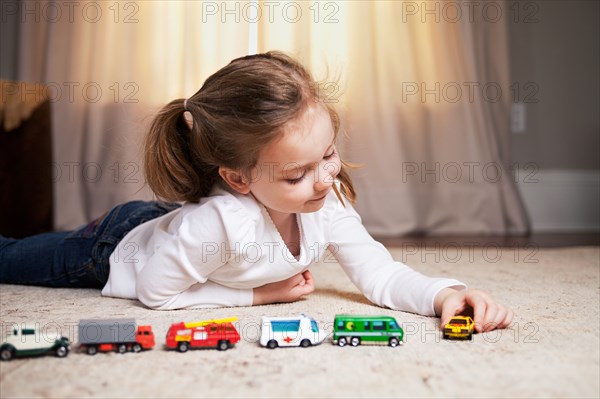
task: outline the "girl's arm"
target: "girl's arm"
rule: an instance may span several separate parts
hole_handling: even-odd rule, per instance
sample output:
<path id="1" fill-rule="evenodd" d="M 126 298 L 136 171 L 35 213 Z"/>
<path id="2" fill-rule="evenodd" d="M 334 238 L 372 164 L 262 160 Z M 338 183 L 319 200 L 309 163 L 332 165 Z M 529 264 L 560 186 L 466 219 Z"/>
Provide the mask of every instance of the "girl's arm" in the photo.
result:
<path id="1" fill-rule="evenodd" d="M 332 224 L 331 235 L 335 243 L 332 247 L 332 251 L 350 278 L 368 298 L 380 306 L 432 316 L 441 316 L 440 324 L 445 325 L 453 315 L 468 313 L 472 313 L 478 332 L 508 327 L 513 317 L 512 310 L 496 302 L 487 294 L 478 290 L 467 290 L 464 284 L 452 279 L 431 278 L 418 273 L 402 263 L 394 261 L 385 247 L 373 240 L 362 224 L 359 216 L 348 203 L 345 208 L 339 208 Z"/>
<path id="2" fill-rule="evenodd" d="M 195 283 L 188 287 L 173 295 L 165 294 L 148 288 L 148 286 L 138 286 L 138 296 L 140 301 L 150 308 L 158 310 L 167 310 L 187 308 L 210 308 L 236 306 L 248 306 L 252 304 L 252 289 L 245 290 L 226 287 L 210 281 L 204 283 Z"/>
<path id="3" fill-rule="evenodd" d="M 200 308 L 231 306 L 252 306 L 253 296 L 252 289 L 237 289 L 224 286 L 209 280 L 210 275 L 218 269 L 228 263 L 229 256 L 233 253 L 236 244 L 247 238 L 252 239 L 252 223 L 248 221 L 240 207 L 231 201 L 213 201 L 208 203 L 183 209 L 180 219 L 171 222 L 168 231 L 154 232 L 158 237 L 154 244 L 154 250 L 137 274 L 136 291 L 138 299 L 150 308 L 159 309 Z"/>
<path id="4" fill-rule="evenodd" d="M 434 300 L 443 289 L 451 287 L 457 290 L 464 290 L 465 284 L 453 279 L 437 278 L 428 277 L 393 259 L 390 253 L 384 246 L 373 239 L 363 226 L 359 216 L 348 202 L 345 208 L 338 203 L 330 224 L 329 238 L 331 242 L 330 250 L 352 281 L 367 298 L 378 305 L 394 309 L 432 316 L 436 315 Z"/>
<path id="5" fill-rule="evenodd" d="M 307 270 L 299 274 L 293 276 L 285 280 L 264 285 L 253 290 L 254 297 L 253 300 L 253 305 L 261 305 L 273 303 L 279 303 L 292 302 L 300 299 L 300 298 L 313 292 L 315 288 L 314 280 L 310 271 Z"/>

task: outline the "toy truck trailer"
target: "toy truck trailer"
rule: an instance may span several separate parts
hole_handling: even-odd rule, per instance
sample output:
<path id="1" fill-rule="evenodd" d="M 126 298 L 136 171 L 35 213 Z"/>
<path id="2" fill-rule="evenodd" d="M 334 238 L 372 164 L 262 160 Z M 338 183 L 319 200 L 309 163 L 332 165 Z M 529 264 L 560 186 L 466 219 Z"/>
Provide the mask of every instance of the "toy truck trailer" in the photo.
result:
<path id="1" fill-rule="evenodd" d="M 119 353 L 124 353 L 128 351 L 139 352 L 143 349 L 152 349 L 155 345 L 155 338 L 151 326 L 137 326 L 134 319 L 91 319 L 80 321 L 78 326 L 79 334 L 80 349 L 91 355 L 95 354 L 99 351 L 104 352 L 115 351 Z"/>

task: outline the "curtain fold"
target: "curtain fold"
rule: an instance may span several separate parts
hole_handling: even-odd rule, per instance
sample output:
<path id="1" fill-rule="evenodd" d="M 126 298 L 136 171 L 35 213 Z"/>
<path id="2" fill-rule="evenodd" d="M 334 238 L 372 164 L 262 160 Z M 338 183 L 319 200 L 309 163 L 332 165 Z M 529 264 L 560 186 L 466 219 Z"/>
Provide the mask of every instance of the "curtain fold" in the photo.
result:
<path id="1" fill-rule="evenodd" d="M 51 89 L 53 101 L 55 213 L 56 229 L 73 228 L 95 217 L 117 203 L 133 199 L 148 199 L 153 196 L 144 185 L 140 152 L 142 139 L 156 109 L 174 99 L 193 95 L 208 76 L 234 58 L 248 54 L 251 27 L 256 29 L 258 52 L 277 49 L 291 53 L 311 68 L 327 98 L 338 106 L 347 138 L 341 135 L 339 146 L 345 159 L 364 166 L 351 172 L 358 192 L 357 208 L 371 234 L 392 235 L 421 232 L 432 234 L 486 234 L 525 233 L 529 222 L 510 172 L 509 132 L 510 82 L 505 19 L 490 24 L 480 13 L 450 21 L 416 13 L 414 7 L 454 5 L 464 10 L 465 2 L 356 1 L 280 1 L 205 2 L 199 1 L 78 2 L 79 6 L 101 7 L 103 17 L 94 22 L 89 18 L 33 21 L 29 19 L 20 24 L 19 79 L 46 83 Z M 251 17 L 254 9 L 260 9 L 259 17 Z M 506 10 L 506 3 L 494 2 Z"/>
<path id="2" fill-rule="evenodd" d="M 489 14 L 477 13 L 457 18 L 435 12 L 451 4 L 465 11 L 465 2 L 422 2 L 354 1 L 337 3 L 337 23 L 312 22 L 311 35 L 303 42 L 298 41 L 300 25 L 286 25 L 286 35 L 280 35 L 278 27 L 265 23 L 259 27 L 260 51 L 277 48 L 292 52 L 318 69 L 314 56 L 344 71 L 340 87 L 340 112 L 348 139 L 341 142 L 342 154 L 347 160 L 364 166 L 351 172 L 358 192 L 357 209 L 370 233 L 390 236 L 411 233 L 444 234 L 516 234 L 528 232 L 529 223 L 510 170 L 509 135 L 510 83 L 506 19 L 490 21 Z M 504 2 L 496 2 L 499 7 L 508 7 Z M 311 10 L 314 3 L 304 5 Z"/>
<path id="3" fill-rule="evenodd" d="M 56 7 L 62 10 L 62 18 L 27 18 L 20 24 L 21 46 L 19 50 L 19 80 L 46 83 L 49 87 L 53 110 L 53 180 L 55 188 L 55 228 L 60 230 L 73 228 L 94 218 L 118 203 L 135 199 L 152 199 L 152 194 L 144 184 L 141 148 L 144 135 L 155 112 L 171 100 L 190 96 L 197 91 L 207 77 L 232 59 L 246 54 L 248 43 L 248 23 L 230 18 L 224 22 L 211 6 L 216 3 L 180 1 L 103 2 L 59 2 Z M 28 10 L 44 10 L 47 2 L 28 1 Z M 70 18 L 68 11 L 70 6 L 73 11 Z"/>

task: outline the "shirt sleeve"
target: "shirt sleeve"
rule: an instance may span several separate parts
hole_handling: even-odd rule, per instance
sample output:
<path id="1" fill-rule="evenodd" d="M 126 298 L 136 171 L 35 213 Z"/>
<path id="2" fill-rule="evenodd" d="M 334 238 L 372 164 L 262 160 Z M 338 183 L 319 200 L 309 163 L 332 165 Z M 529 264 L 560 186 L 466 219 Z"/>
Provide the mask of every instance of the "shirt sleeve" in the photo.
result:
<path id="1" fill-rule="evenodd" d="M 138 299 L 148 307 L 158 309 L 201 308 L 232 306 L 248 306 L 252 304 L 252 290 L 231 288 L 210 281 L 210 274 L 228 262 L 227 256 L 236 242 L 251 234 L 250 223 L 241 206 L 237 207 L 230 202 L 222 203 L 215 201 L 194 208 L 180 217 L 175 226 L 170 226 L 168 237 L 160 242 L 137 276 L 136 289 Z M 232 220 L 237 222 L 228 223 Z"/>
<path id="2" fill-rule="evenodd" d="M 388 250 L 380 243 L 373 239 L 362 224 L 360 217 L 346 200 L 346 208 L 338 204 L 331 223 L 330 238 L 330 250 L 351 280 L 368 299 L 380 306 L 434 317 L 434 300 L 438 292 L 444 288 L 449 287 L 460 289 L 466 288 L 464 284 L 456 280 L 443 278 L 434 278 L 423 275 L 404 264 L 394 260 Z"/>

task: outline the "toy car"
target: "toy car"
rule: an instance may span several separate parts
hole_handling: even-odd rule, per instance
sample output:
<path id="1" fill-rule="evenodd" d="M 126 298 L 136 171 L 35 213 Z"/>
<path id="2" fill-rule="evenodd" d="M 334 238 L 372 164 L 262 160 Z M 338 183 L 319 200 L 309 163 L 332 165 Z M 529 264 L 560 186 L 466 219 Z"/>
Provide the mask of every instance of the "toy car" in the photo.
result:
<path id="1" fill-rule="evenodd" d="M 16 357 L 34 356 L 46 354 L 52 352 L 58 357 L 62 358 L 67 356 L 70 350 L 69 339 L 60 335 L 59 333 L 45 332 L 42 334 L 34 327 L 26 325 L 22 326 L 14 325 L 13 332 L 0 346 L 0 359 L 6 361 Z"/>
<path id="2" fill-rule="evenodd" d="M 115 351 L 119 353 L 125 353 L 129 350 L 135 353 L 139 352 L 143 349 L 152 349 L 155 345 L 155 338 L 151 326 L 137 326 L 135 319 L 89 319 L 87 320 L 80 320 L 78 328 L 79 334 L 80 350 L 86 352 L 90 355 L 94 355 L 99 352 L 104 352 Z"/>
<path id="3" fill-rule="evenodd" d="M 262 317 L 260 344 L 270 349 L 274 349 L 278 347 L 307 347 L 319 344 L 326 338 L 326 334 L 320 331 L 315 320 L 303 315 L 298 316 L 286 317 Z"/>
<path id="4" fill-rule="evenodd" d="M 348 345 L 357 346 L 362 343 L 387 344 L 393 348 L 403 343 L 404 332 L 393 317 L 389 316 L 365 316 L 343 315 L 336 315 L 334 321 L 333 343 L 341 347 Z"/>
<path id="5" fill-rule="evenodd" d="M 475 324 L 472 318 L 467 316 L 455 316 L 445 325 L 443 333 L 443 339 L 463 339 L 472 340 L 472 336 L 474 331 Z"/>
<path id="6" fill-rule="evenodd" d="M 176 349 L 180 352 L 186 352 L 191 348 L 216 348 L 222 351 L 232 348 L 240 341 L 240 336 L 237 330 L 233 324 L 238 318 L 232 317 L 233 318 L 218 319 L 187 323 L 182 322 L 172 324 L 167 332 L 166 341 L 166 347 L 172 349 Z"/>

